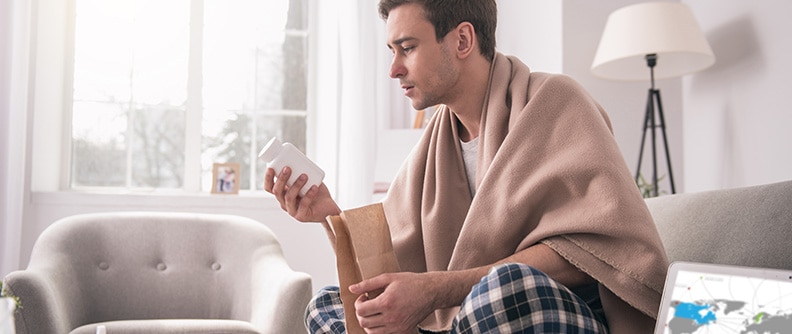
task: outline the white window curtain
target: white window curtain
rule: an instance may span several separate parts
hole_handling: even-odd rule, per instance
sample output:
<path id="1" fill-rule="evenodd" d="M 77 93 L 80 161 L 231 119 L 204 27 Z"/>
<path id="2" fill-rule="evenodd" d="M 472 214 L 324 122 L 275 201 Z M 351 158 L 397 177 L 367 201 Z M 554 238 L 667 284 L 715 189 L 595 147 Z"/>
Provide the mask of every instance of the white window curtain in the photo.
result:
<path id="1" fill-rule="evenodd" d="M 23 215 L 28 197 L 29 171 L 26 167 L 27 155 L 28 137 L 27 79 L 31 2 L 27 0 L 0 1 L 0 237 L 0 278 L 20 267 L 21 240 Z"/>
<path id="2" fill-rule="evenodd" d="M 352 208 L 368 204 L 372 201 L 376 140 L 379 118 L 387 114 L 387 110 L 378 110 L 386 96 L 381 95 L 383 86 L 394 85 L 387 78 L 387 66 L 383 66 L 383 57 L 390 57 L 385 46 L 384 24 L 377 14 L 376 1 L 341 0 L 332 2 L 316 1 L 318 17 L 314 24 L 315 70 L 315 120 L 311 123 L 315 128 L 313 141 L 317 149 L 314 155 L 320 165 L 326 169 L 328 186 L 342 209 Z"/>

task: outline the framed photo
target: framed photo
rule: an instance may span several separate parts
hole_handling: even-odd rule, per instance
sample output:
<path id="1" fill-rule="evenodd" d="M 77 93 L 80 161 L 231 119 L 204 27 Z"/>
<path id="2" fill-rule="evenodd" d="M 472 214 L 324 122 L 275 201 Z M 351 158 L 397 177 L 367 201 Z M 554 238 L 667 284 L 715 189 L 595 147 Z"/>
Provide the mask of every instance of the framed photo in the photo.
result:
<path id="1" fill-rule="evenodd" d="M 214 163 L 213 168 L 212 189 L 211 193 L 220 194 L 238 194 L 239 190 L 240 168 L 240 163 Z"/>

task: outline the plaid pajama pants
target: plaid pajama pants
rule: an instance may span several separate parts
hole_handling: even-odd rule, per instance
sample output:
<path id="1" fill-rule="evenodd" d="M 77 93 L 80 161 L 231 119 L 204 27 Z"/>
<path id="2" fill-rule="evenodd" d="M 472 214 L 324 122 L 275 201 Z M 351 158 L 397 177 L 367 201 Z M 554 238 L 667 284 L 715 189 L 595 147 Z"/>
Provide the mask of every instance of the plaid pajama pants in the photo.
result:
<path id="1" fill-rule="evenodd" d="M 558 333 L 603 334 L 608 332 L 602 313 L 593 312 L 587 303 L 568 289 L 550 278 L 545 274 L 529 266 L 517 264 L 505 264 L 493 268 L 472 290 L 466 298 L 452 324 L 451 334 L 474 333 Z M 343 308 L 338 287 L 325 287 L 311 301 L 306 310 L 306 326 L 310 333 L 345 333 Z"/>

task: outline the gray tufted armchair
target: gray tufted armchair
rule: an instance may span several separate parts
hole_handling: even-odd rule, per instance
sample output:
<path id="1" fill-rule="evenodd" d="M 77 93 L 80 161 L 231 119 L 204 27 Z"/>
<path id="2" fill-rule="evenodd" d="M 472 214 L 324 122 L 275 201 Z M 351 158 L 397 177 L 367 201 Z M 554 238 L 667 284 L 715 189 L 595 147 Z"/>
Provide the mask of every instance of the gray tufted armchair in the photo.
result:
<path id="1" fill-rule="evenodd" d="M 5 276 L 5 286 L 11 294 L 20 297 L 23 307 L 15 316 L 17 334 L 74 333 L 96 333 L 96 328 L 101 325 L 110 333 L 304 333 L 303 314 L 312 292 L 310 277 L 306 274 L 293 271 L 285 261 L 279 242 L 268 227 L 251 219 L 236 216 L 180 213 L 124 212 L 80 215 L 64 218 L 52 224 L 37 239 L 27 268 Z"/>

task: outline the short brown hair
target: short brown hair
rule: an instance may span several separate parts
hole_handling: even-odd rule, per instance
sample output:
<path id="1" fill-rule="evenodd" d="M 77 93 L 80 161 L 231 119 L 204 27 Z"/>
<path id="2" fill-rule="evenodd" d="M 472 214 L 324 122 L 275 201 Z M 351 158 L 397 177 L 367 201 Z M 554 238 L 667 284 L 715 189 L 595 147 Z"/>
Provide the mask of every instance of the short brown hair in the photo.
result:
<path id="1" fill-rule="evenodd" d="M 441 41 L 449 32 L 462 22 L 470 22 L 474 27 L 479 43 L 481 54 L 490 61 L 494 58 L 495 48 L 495 33 L 497 22 L 497 8 L 495 0 L 379 0 L 379 13 L 382 20 L 387 20 L 391 10 L 404 4 L 415 3 L 422 6 L 427 20 L 434 26 L 437 40 Z"/>

